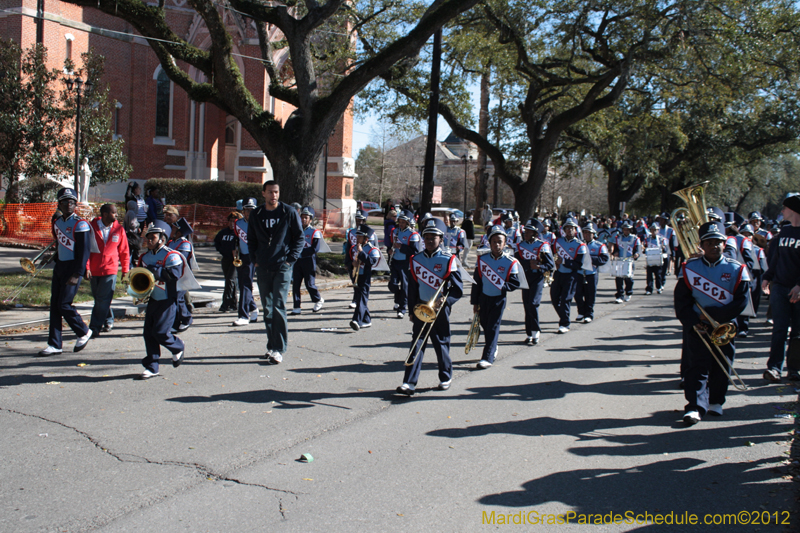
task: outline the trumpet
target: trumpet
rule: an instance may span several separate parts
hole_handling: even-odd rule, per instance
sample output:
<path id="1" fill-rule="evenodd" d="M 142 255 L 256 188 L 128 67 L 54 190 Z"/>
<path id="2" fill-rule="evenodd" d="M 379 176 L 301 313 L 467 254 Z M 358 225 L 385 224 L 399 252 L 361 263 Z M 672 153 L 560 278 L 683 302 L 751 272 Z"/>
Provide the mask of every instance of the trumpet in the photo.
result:
<path id="1" fill-rule="evenodd" d="M 360 264 L 358 261 L 354 261 L 353 266 L 352 273 L 351 271 L 352 285 L 353 287 L 357 286 L 359 274 Z"/>
<path id="2" fill-rule="evenodd" d="M 698 324 L 694 326 L 695 331 L 727 377 L 734 388 L 741 391 L 746 391 L 748 388 L 738 374 L 731 363 L 723 353 L 720 347 L 728 344 L 735 338 L 737 331 L 736 325 L 732 322 L 721 324 L 713 319 L 703 307 L 699 303 L 695 302 L 696 305 L 712 327 L 712 331 L 708 332 Z M 739 384 L 735 382 L 730 372 L 732 372 Z M 728 363 L 729 371 L 723 361 Z"/>
<path id="3" fill-rule="evenodd" d="M 241 267 L 243 263 L 240 257 L 240 250 L 238 244 L 237 244 L 234 257 L 233 264 L 234 267 Z"/>
<path id="4" fill-rule="evenodd" d="M 425 345 L 432 331 L 435 322 L 444 305 L 447 297 L 447 293 L 444 289 L 447 279 L 443 279 L 439 287 L 433 297 L 427 302 L 421 303 L 416 305 L 413 311 L 414 315 L 421 321 L 425 323 L 420 330 L 413 342 L 408 356 L 405 362 L 405 366 L 411 366 L 418 354 Z"/>
<path id="5" fill-rule="evenodd" d="M 127 294 L 133 297 L 135 304 L 142 303 L 148 300 L 155 286 L 155 278 L 152 272 L 146 268 L 140 267 L 132 268 L 129 274 L 129 286 L 127 290 Z"/>
<path id="6" fill-rule="evenodd" d="M 24 258 L 20 259 L 20 264 L 24 271 L 31 276 L 24 282 L 13 292 L 11 296 L 4 300 L 3 303 L 10 303 L 17 299 L 33 280 L 44 268 L 48 264 L 56 257 L 56 252 L 45 258 L 43 257 L 48 250 L 56 245 L 55 240 L 32 259 Z M 37 261 L 40 263 L 37 266 Z"/>
<path id="7" fill-rule="evenodd" d="M 479 339 L 480 333 L 480 315 L 479 311 L 474 313 L 474 315 L 468 335 L 467 340 L 465 346 L 465 354 L 469 354 L 471 350 L 477 343 Z"/>

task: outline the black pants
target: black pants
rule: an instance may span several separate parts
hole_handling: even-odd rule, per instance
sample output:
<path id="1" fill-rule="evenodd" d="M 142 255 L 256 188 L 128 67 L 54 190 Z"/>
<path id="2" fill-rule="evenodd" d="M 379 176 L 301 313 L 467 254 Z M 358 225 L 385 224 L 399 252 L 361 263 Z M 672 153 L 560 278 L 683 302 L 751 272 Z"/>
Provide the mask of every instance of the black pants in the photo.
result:
<path id="1" fill-rule="evenodd" d="M 222 256 L 221 265 L 225 281 L 222 302 L 222 308 L 235 309 L 238 305 L 237 300 L 238 284 L 236 268 L 233 264 L 233 257 Z"/>
<path id="2" fill-rule="evenodd" d="M 551 302 L 555 309 L 559 317 L 559 326 L 568 328 L 570 325 L 570 305 L 577 289 L 578 283 L 583 283 L 582 276 L 576 273 L 564 273 L 556 270 L 550 290 Z"/>
<path id="3" fill-rule="evenodd" d="M 615 298 L 621 298 L 625 295 L 633 295 L 633 278 L 623 278 L 617 277 L 615 279 L 616 289 Z"/>
<path id="4" fill-rule="evenodd" d="M 529 289 L 521 289 L 522 299 L 525 315 L 525 322 L 526 336 L 531 337 L 536 332 L 541 331 L 538 310 L 543 292 L 544 278 L 541 273 L 531 271 L 526 273 Z"/>
<path id="5" fill-rule="evenodd" d="M 593 319 L 594 306 L 596 301 L 597 281 L 597 273 L 590 275 L 586 275 L 583 283 L 578 282 L 575 298 L 578 316 L 587 317 Z"/>
<path id="6" fill-rule="evenodd" d="M 710 404 L 724 404 L 729 381 L 727 377 L 693 328 L 684 327 L 683 344 L 685 359 L 684 393 L 687 401 L 686 411 L 697 410 L 701 416 L 705 414 Z M 735 353 L 734 341 L 732 341 L 727 345 L 720 347 L 725 357 L 732 363 Z M 722 362 L 730 373 L 729 363 L 724 360 Z"/>
<path id="7" fill-rule="evenodd" d="M 652 292 L 654 290 L 653 285 L 655 281 L 656 290 L 663 288 L 662 269 L 663 265 L 661 266 L 646 266 L 646 291 Z"/>

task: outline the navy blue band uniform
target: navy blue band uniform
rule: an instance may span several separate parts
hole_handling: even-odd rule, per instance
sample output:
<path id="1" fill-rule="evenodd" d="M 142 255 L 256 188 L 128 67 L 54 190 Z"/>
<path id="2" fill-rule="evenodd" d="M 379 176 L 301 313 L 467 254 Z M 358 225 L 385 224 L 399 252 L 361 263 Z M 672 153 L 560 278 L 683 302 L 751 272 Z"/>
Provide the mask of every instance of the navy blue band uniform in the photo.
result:
<path id="1" fill-rule="evenodd" d="M 304 246 L 299 259 L 294 264 L 292 288 L 293 308 L 295 312 L 299 312 L 301 308 L 301 284 L 304 283 L 310 298 L 315 304 L 322 301 L 322 297 L 316 285 L 315 274 L 316 276 L 316 258 L 319 251 L 323 236 L 321 231 L 310 225 L 303 229 L 304 242 Z M 320 310 L 315 307 L 316 311 Z"/>
<path id="2" fill-rule="evenodd" d="M 438 376 L 440 383 L 449 383 L 452 377 L 452 362 L 449 354 L 451 337 L 450 324 L 450 313 L 452 306 L 463 296 L 463 286 L 455 255 L 440 248 L 431 253 L 425 251 L 415 254 L 410 261 L 409 292 L 409 307 L 412 311 L 417 304 L 430 301 L 443 283 L 446 284 L 441 293 L 447 296 L 432 327 L 428 340 L 432 343 L 438 361 Z M 417 354 L 409 366 L 405 367 L 403 383 L 413 390 L 418 382 L 427 340 L 424 345 L 411 347 Z M 417 339 L 425 323 L 412 313 L 412 339 Z M 416 343 L 422 343 L 426 339 L 418 339 Z"/>
<path id="3" fill-rule="evenodd" d="M 620 259 L 630 259 L 635 261 L 634 256 L 641 255 L 641 243 L 638 237 L 632 233 L 626 237 L 621 232 L 615 239 L 615 254 Z M 630 297 L 633 293 L 633 288 L 634 282 L 633 277 L 627 278 L 615 277 L 616 289 L 615 297 L 618 299 L 625 297 Z"/>
<path id="4" fill-rule="evenodd" d="M 535 237 L 531 242 L 523 241 L 517 244 L 515 255 L 526 277 L 528 288 L 521 290 L 523 306 L 525 315 L 525 324 L 526 336 L 533 342 L 538 342 L 538 334 L 541 330 L 538 311 L 543 291 L 545 280 L 545 273 L 555 270 L 555 263 L 551 247 L 549 244 Z M 531 265 L 531 261 L 539 261 L 538 265 L 535 269 Z"/>
<path id="5" fill-rule="evenodd" d="M 589 252 L 586 244 L 576 238 L 568 240 L 564 237 L 559 237 L 556 241 L 554 248 L 555 257 L 562 259 L 555 273 L 550 290 L 551 302 L 559 317 L 559 332 L 563 333 L 565 329 L 570 329 L 570 312 L 571 302 L 575 295 L 578 285 L 584 282 L 583 271 L 591 267 Z"/>
<path id="6" fill-rule="evenodd" d="M 408 295 L 407 297 L 409 272 L 409 262 L 412 255 L 421 251 L 422 247 L 420 234 L 409 227 L 402 230 L 396 228 L 394 236 L 394 244 L 400 247 L 395 247 L 392 256 L 392 260 L 390 266 L 390 273 L 389 289 L 394 295 L 395 310 L 397 311 L 398 317 L 402 318 L 405 314 L 407 307 Z"/>
<path id="7" fill-rule="evenodd" d="M 610 256 L 608 248 L 606 244 L 595 239 L 586 244 L 591 262 L 591 268 L 582 270 L 583 282 L 578 284 L 575 297 L 577 312 L 576 320 L 587 322 L 591 322 L 594 318 L 594 306 L 596 301 L 596 297 L 598 280 L 598 268 L 608 263 Z"/>
<path id="8" fill-rule="evenodd" d="M 62 317 L 77 337 L 84 337 L 90 330 L 72 303 L 80 285 L 80 280 L 84 276 L 87 263 L 94 241 L 89 223 L 74 213 L 66 217 L 59 217 L 53 221 L 52 231 L 57 242 L 57 247 L 51 287 L 50 312 L 48 346 L 58 350 L 62 350 Z M 69 285 L 68 280 L 78 277 L 78 284 Z"/>
<path id="9" fill-rule="evenodd" d="M 497 354 L 497 346 L 502 318 L 507 300 L 507 293 L 520 288 L 520 265 L 517 259 L 505 254 L 495 257 L 491 252 L 479 256 L 473 277 L 476 283 L 472 286 L 471 299 L 471 304 L 480 306 L 480 323 L 484 336 L 484 347 L 481 360 L 493 365 Z"/>
<path id="10" fill-rule="evenodd" d="M 645 253 L 647 254 L 656 253 L 655 249 L 662 260 L 661 265 L 646 265 L 646 293 L 651 294 L 655 288 L 658 292 L 662 291 L 664 285 L 662 276 L 664 264 L 668 261 L 669 253 L 669 245 L 667 240 L 661 235 L 657 233 L 653 236 L 652 232 L 646 239 L 644 243 Z"/>
<path id="11" fill-rule="evenodd" d="M 720 323 L 730 322 L 740 315 L 746 307 L 750 276 L 745 266 L 723 256 L 713 264 L 704 258 L 690 259 L 682 265 L 682 279 L 676 286 L 674 294 L 674 304 L 676 315 L 683 327 L 683 367 L 684 392 L 687 403 L 686 412 L 697 411 L 701 417 L 708 411 L 709 405 L 724 405 L 729 380 L 693 327 L 701 322 L 701 313 L 696 304 L 700 304 L 714 320 Z M 734 340 L 720 347 L 722 352 L 732 363 L 735 353 Z"/>
<path id="12" fill-rule="evenodd" d="M 252 314 L 256 313 L 258 309 L 253 296 L 253 284 L 255 269 L 255 265 L 251 258 L 248 243 L 248 221 L 243 218 L 236 220 L 234 228 L 238 243 L 239 251 L 239 257 L 242 262 L 241 266 L 236 268 L 239 288 L 240 292 L 238 307 L 238 318 L 243 320 L 245 319 L 249 321 Z"/>
<path id="13" fill-rule="evenodd" d="M 192 312 L 187 304 L 187 291 L 178 290 L 176 301 L 177 309 L 173 329 L 182 331 L 189 327 L 193 322 Z M 194 252 L 192 243 L 186 236 L 182 235 L 174 240 L 167 241 L 166 247 L 178 252 L 183 256 L 185 268 L 191 268 Z"/>
<path id="14" fill-rule="evenodd" d="M 354 291 L 354 297 L 355 309 L 351 321 L 351 327 L 355 330 L 371 326 L 371 318 L 368 304 L 373 270 L 382 260 L 380 249 L 372 243 L 370 238 L 359 251 L 357 245 L 350 248 L 351 258 L 351 265 L 357 262 L 359 266 Z M 361 230 L 365 236 L 374 237 L 374 232 L 368 227 L 366 230 Z"/>
<path id="15" fill-rule="evenodd" d="M 154 275 L 156 282 L 147 304 L 143 332 L 146 354 L 141 364 L 152 374 L 159 374 L 159 363 L 162 346 L 174 355 L 182 353 L 185 348 L 183 341 L 171 333 L 177 311 L 177 281 L 183 276 L 183 270 L 186 266 L 183 256 L 178 252 L 162 245 L 158 250 L 152 250 L 140 256 L 139 265 L 148 269 Z"/>

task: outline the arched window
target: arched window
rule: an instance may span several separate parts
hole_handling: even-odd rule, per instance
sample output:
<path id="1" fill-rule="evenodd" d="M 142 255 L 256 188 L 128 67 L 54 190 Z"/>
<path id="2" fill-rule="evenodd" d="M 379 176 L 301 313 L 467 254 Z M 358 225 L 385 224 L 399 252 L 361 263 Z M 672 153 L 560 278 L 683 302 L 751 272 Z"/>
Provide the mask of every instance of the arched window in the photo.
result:
<path id="1" fill-rule="evenodd" d="M 155 136 L 165 138 L 171 138 L 171 120 L 172 92 L 171 81 L 168 77 L 163 69 L 159 68 L 156 77 L 157 84 L 156 107 Z"/>

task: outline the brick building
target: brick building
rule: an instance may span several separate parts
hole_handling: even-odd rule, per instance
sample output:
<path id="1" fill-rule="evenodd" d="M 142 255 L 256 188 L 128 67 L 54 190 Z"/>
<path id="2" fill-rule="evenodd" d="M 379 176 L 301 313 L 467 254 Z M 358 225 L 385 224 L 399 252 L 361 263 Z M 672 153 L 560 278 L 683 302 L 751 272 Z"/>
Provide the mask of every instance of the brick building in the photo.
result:
<path id="1" fill-rule="evenodd" d="M 0 37 L 17 41 L 24 50 L 41 41 L 46 46 L 50 68 L 61 68 L 68 57 L 80 66 L 81 54 L 91 48 L 106 58 L 105 82 L 110 86 L 112 98 L 118 101 L 113 122 L 115 133 L 125 141 L 125 151 L 133 168 L 131 179 L 141 182 L 151 178 L 239 181 L 260 183 L 272 178 L 272 170 L 262 151 L 236 119 L 213 105 L 193 101 L 167 78 L 150 46 L 127 22 L 107 15 L 93 8 L 83 8 L 55 0 L 38 0 L 43 6 L 43 23 L 37 16 L 37 0 L 0 0 Z M 257 59 L 260 55 L 255 27 L 230 9 L 224 10 L 225 23 L 233 37 L 235 60 L 252 95 L 282 123 L 287 119 L 294 108 L 268 95 L 268 74 Z M 353 197 L 354 161 L 352 157 L 352 113 L 348 112 L 339 123 L 328 144 L 327 173 L 329 207 L 355 208 Z M 166 19 L 174 32 L 201 49 L 209 49 L 210 38 L 201 17 L 183 0 L 165 0 Z M 97 186 L 89 199 L 121 199 L 126 183 Z M 275 51 L 274 61 L 280 70 L 288 59 L 288 48 Z M 321 160 L 314 195 L 321 199 L 324 177 Z M 192 78 L 202 82 L 204 75 L 193 67 L 182 65 Z M 280 38 L 280 32 L 274 26 L 270 31 L 270 39 Z M 321 200 L 317 200 L 317 208 L 322 208 Z"/>

